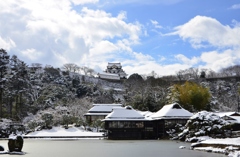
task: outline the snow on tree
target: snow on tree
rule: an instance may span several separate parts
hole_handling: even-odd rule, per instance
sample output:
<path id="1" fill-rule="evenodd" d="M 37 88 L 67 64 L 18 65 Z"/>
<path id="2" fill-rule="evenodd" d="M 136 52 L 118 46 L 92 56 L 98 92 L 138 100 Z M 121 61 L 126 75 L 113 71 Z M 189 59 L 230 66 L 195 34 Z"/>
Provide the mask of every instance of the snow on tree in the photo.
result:
<path id="1" fill-rule="evenodd" d="M 3 98 L 5 86 L 6 80 L 6 76 L 9 62 L 9 57 L 10 57 L 4 49 L 0 49 L 0 117 L 3 117 L 3 110 L 2 112 L 3 106 Z"/>
<path id="2" fill-rule="evenodd" d="M 186 125 L 179 134 L 178 132 L 175 132 L 175 130 L 169 130 L 169 132 L 168 133 L 173 136 L 173 139 L 179 139 L 184 141 L 185 140 L 190 142 L 194 142 L 199 136 L 221 137 L 222 138 L 226 137 L 230 137 L 231 133 L 231 129 L 232 123 L 230 123 L 226 121 L 219 116 L 211 112 L 203 111 L 202 111 L 193 115 L 188 121 Z"/>

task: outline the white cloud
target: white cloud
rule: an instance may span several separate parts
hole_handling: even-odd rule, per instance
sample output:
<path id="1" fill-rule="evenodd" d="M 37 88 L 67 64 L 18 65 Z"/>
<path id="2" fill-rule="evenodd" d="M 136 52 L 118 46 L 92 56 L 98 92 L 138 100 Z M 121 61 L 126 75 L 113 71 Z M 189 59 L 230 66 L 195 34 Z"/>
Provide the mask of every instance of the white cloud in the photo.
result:
<path id="1" fill-rule="evenodd" d="M 205 67 L 206 67 L 215 71 L 219 71 L 220 69 L 228 67 L 233 65 L 240 64 L 240 49 L 236 49 L 232 50 L 233 49 L 228 49 L 222 52 L 215 51 L 205 52 L 200 56 L 202 62 L 206 63 Z"/>
<path id="2" fill-rule="evenodd" d="M 207 46 L 220 47 L 218 48 L 231 47 L 240 47 L 240 26 L 236 25 L 235 27 L 231 28 L 231 27 L 227 25 L 223 25 L 218 21 L 215 19 L 210 17 L 200 16 L 196 16 L 188 22 L 180 26 L 176 27 L 175 28 L 175 32 L 168 35 L 179 35 L 182 39 L 186 40 L 187 38 L 194 48 L 198 48 Z"/>
<path id="3" fill-rule="evenodd" d="M 180 63 L 176 63 L 164 65 L 161 65 L 156 59 L 149 55 L 147 55 L 140 53 L 133 52 L 131 56 L 126 60 L 124 60 L 121 62 L 123 66 L 125 71 L 131 74 L 135 73 L 142 74 L 147 74 L 153 71 L 155 71 L 159 76 L 170 75 L 174 74 L 178 71 L 184 69 L 190 68 L 191 66 L 191 65 Z M 164 60 L 166 58 L 160 58 L 160 62 Z"/>
<path id="4" fill-rule="evenodd" d="M 9 38 L 4 40 L 3 37 L 2 39 L 0 35 L 0 42 L 1 48 L 6 49 L 4 50 L 9 50 L 17 45 L 15 43 L 12 39 Z"/>
<path id="5" fill-rule="evenodd" d="M 48 64 L 59 67 L 66 63 L 75 63 L 79 65 L 87 65 L 95 67 L 100 66 L 105 68 L 107 61 L 120 57 L 120 51 L 128 51 L 125 53 L 131 53 L 131 46 L 139 43 L 139 37 L 142 33 L 142 26 L 137 22 L 131 23 L 124 21 L 126 18 L 126 12 L 120 12 L 116 17 L 102 10 L 94 10 L 84 7 L 77 11 L 73 9 L 74 5 L 81 5 L 87 3 L 95 3 L 99 1 L 95 0 L 60 0 L 56 1 L 42 0 L 33 0 L 29 1 L 21 0 L 10 0 L 8 1 L 0 2 L 0 7 L 5 9 L 0 10 L 1 15 L 0 20 L 5 22 L 5 25 L 0 25 L 0 30 L 5 30 L 0 33 L 0 44 L 4 46 L 7 49 L 14 48 L 13 50 L 16 55 L 23 60 L 29 63 L 34 62 L 39 62 L 43 64 Z"/>
<path id="6" fill-rule="evenodd" d="M 28 49 L 21 51 L 22 55 L 26 57 L 27 58 L 28 58 L 33 61 L 35 61 L 40 57 L 42 56 L 42 53 L 34 49 Z"/>
<path id="7" fill-rule="evenodd" d="M 209 17 L 197 16 L 185 24 L 175 28 L 174 35 L 179 35 L 182 39 L 187 40 L 195 47 L 199 47 L 206 46 L 205 43 L 218 48 L 234 47 L 228 51 L 218 52 L 205 52 L 199 57 L 195 57 L 189 58 L 184 55 L 176 55 L 174 59 L 178 59 L 179 63 L 161 65 L 161 61 L 169 60 L 159 54 L 157 58 L 140 52 L 136 52 L 131 48 L 135 45 L 140 43 L 142 35 L 147 35 L 148 33 L 145 27 L 141 25 L 138 21 L 130 22 L 127 19 L 127 13 L 122 11 L 117 15 L 113 16 L 112 14 L 100 9 L 94 10 L 83 6 L 87 3 L 97 3 L 99 0 L 60 0 L 56 1 L 42 0 L 33 0 L 29 1 L 23 0 L 9 0 L 0 2 L 0 21 L 5 21 L 0 26 L 0 30 L 5 30 L 0 32 L 0 45 L 11 53 L 13 53 L 29 64 L 35 62 L 52 65 L 56 67 L 60 67 L 66 63 L 74 63 L 80 66 L 87 66 L 99 71 L 105 70 L 108 62 L 121 62 L 126 72 L 130 74 L 133 73 L 146 74 L 154 71 L 161 75 L 174 74 L 176 71 L 189 68 L 201 62 L 214 69 L 229 65 L 237 62 L 240 58 L 239 48 L 240 28 L 239 22 L 233 20 L 234 27 L 227 26 L 223 25 L 215 19 Z M 156 30 L 162 28 L 157 21 L 151 19 L 151 23 Z M 215 60 L 211 60 L 210 57 L 215 57 Z M 170 2 L 176 2 L 179 0 L 174 0 Z"/>
<path id="8" fill-rule="evenodd" d="M 70 0 L 76 5 L 81 5 L 89 3 L 96 3 L 99 1 L 97 0 Z"/>
<path id="9" fill-rule="evenodd" d="M 163 27 L 160 25 L 159 24 L 156 20 L 150 20 L 152 24 L 153 24 L 155 28 L 160 29 Z"/>
<path id="10" fill-rule="evenodd" d="M 112 5 L 110 6 L 117 5 L 126 5 L 130 4 L 141 5 L 155 5 L 159 4 L 164 5 L 173 5 L 178 3 L 184 0 L 116 0 L 118 1 L 114 0 L 103 0 L 102 3 L 105 2 L 105 5 Z"/>
<path id="11" fill-rule="evenodd" d="M 235 4 L 231 6 L 231 9 L 240 9 L 240 4 Z"/>
<path id="12" fill-rule="evenodd" d="M 189 58 L 183 55 L 176 55 L 175 57 L 180 60 L 183 64 L 188 65 L 193 65 L 198 64 L 202 67 L 210 69 L 217 71 L 223 68 L 237 64 L 240 64 L 239 59 L 240 61 L 240 27 L 239 23 L 235 20 L 232 21 L 234 26 L 232 27 L 227 25 L 223 25 L 215 19 L 210 17 L 201 16 L 197 16 L 192 19 L 186 23 L 182 25 L 175 28 L 175 32 L 168 34 L 169 35 L 178 35 L 184 40 L 189 41 L 191 45 L 195 48 L 200 48 L 211 47 L 216 50 L 206 52 L 202 52 L 202 54 L 198 57 Z"/>
<path id="13" fill-rule="evenodd" d="M 185 56 L 182 54 L 179 54 L 175 55 L 175 58 L 179 60 L 181 62 L 186 65 L 193 66 L 199 62 L 199 58 L 195 57 L 193 57 L 190 59 Z"/>

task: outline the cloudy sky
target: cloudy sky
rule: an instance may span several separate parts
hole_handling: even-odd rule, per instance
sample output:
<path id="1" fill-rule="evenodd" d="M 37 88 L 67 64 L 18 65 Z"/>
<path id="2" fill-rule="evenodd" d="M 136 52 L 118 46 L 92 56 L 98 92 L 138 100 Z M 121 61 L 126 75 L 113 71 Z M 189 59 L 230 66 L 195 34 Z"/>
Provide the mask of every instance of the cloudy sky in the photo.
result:
<path id="1" fill-rule="evenodd" d="M 0 47 L 6 50 L 11 55 L 16 55 L 28 64 L 37 63 L 59 67 L 67 63 L 74 63 L 80 66 L 86 66 L 92 68 L 98 72 L 105 70 L 108 62 L 120 62 L 125 70 L 129 75 L 133 73 L 148 74 L 153 70 L 160 76 L 174 74 L 178 71 L 192 67 L 207 68 L 216 71 L 222 68 L 233 65 L 240 64 L 240 0 L 212 0 L 208 1 L 198 0 L 0 0 Z"/>

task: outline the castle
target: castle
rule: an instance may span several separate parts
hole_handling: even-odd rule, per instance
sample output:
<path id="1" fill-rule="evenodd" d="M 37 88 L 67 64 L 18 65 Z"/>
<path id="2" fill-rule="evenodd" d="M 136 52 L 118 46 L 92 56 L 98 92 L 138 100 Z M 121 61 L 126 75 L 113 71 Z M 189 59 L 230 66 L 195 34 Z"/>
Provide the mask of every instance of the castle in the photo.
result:
<path id="1" fill-rule="evenodd" d="M 115 81 L 119 80 L 126 79 L 127 75 L 123 70 L 121 64 L 122 63 L 108 63 L 107 68 L 106 70 L 101 73 L 98 73 L 99 78 L 107 80 L 117 80 Z"/>

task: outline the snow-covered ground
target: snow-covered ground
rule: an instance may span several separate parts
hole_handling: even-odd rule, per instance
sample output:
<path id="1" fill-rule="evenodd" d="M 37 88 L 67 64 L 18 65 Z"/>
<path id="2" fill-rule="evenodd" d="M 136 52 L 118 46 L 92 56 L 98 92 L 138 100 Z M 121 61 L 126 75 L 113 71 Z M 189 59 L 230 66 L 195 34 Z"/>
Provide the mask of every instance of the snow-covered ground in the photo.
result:
<path id="1" fill-rule="evenodd" d="M 72 126 L 67 129 L 66 129 L 62 127 L 53 127 L 52 129 L 48 130 L 44 130 L 32 132 L 26 135 L 23 135 L 23 137 L 28 138 L 52 138 L 57 137 L 70 138 L 77 137 L 75 138 L 80 138 L 89 137 L 87 138 L 96 137 L 103 137 L 103 133 L 101 132 L 95 132 L 87 131 L 83 129 L 80 127 L 74 127 Z"/>
<path id="2" fill-rule="evenodd" d="M 240 137 L 236 138 L 232 138 L 218 139 L 214 139 L 210 138 L 201 142 L 201 143 L 212 144 L 222 144 L 229 145 L 240 146 Z"/>
<path id="3" fill-rule="evenodd" d="M 240 145 L 240 138 L 233 138 L 215 139 L 207 137 L 203 137 L 202 140 L 204 140 L 199 143 L 203 144 L 207 144 L 211 146 L 203 147 L 195 147 L 194 150 L 200 150 L 210 152 L 219 153 L 228 154 L 229 157 L 240 157 L 240 149 L 239 151 Z M 224 148 L 217 148 L 210 145 L 222 145 L 227 146 Z M 196 143 L 193 143 L 192 146 L 196 145 Z"/>

